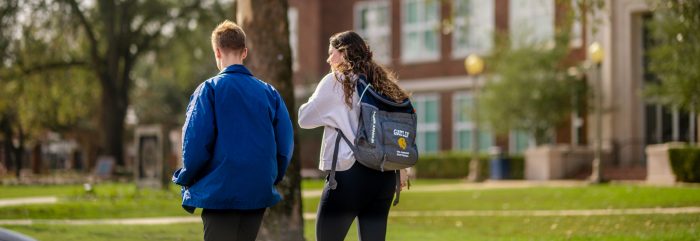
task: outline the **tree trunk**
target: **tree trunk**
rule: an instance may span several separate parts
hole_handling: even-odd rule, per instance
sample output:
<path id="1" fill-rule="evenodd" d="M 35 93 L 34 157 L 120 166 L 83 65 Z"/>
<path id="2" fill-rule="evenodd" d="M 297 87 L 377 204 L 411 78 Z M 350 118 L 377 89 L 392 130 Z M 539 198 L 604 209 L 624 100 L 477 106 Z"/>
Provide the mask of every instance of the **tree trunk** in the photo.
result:
<path id="1" fill-rule="evenodd" d="M 285 101 L 293 123 L 297 122 L 291 70 L 291 50 L 289 44 L 289 36 L 287 16 L 288 5 L 287 0 L 239 0 L 237 8 L 237 21 L 242 27 L 246 33 L 249 52 L 246 64 L 257 77 L 273 85 L 280 93 Z M 278 185 L 278 189 L 284 198 L 282 202 L 270 209 L 265 216 L 262 229 L 259 236 L 259 240 L 290 241 L 304 240 L 301 195 L 301 181 L 298 145 L 295 145 L 294 154 L 284 180 Z M 299 138 L 295 133 L 295 144 Z"/>
<path id="2" fill-rule="evenodd" d="M 4 139 L 2 145 L 3 143 L 3 161 L 5 161 L 1 164 L 4 165 L 4 169 L 9 172 L 12 168 L 12 159 L 10 151 L 11 151 L 11 143 L 8 139 Z M 6 133 L 3 133 L 3 136 L 7 136 Z"/>
<path id="3" fill-rule="evenodd" d="M 31 165 L 32 173 L 36 175 L 41 174 L 46 171 L 45 170 L 42 155 L 42 144 L 41 142 L 37 142 L 32 149 L 31 161 Z"/>
<path id="4" fill-rule="evenodd" d="M 123 141 L 124 127 L 124 122 L 127 106 L 126 94 L 122 93 L 117 88 L 113 88 L 104 84 L 107 81 L 103 81 L 101 99 L 100 128 L 102 131 L 100 146 L 101 150 L 99 155 L 105 155 L 114 157 L 117 166 L 125 166 L 124 155 Z"/>
<path id="5" fill-rule="evenodd" d="M 15 156 L 16 168 L 16 172 L 17 178 L 19 181 L 21 174 L 21 170 L 23 166 L 24 155 L 25 137 L 24 132 L 22 126 L 21 126 L 18 121 L 18 144 L 14 151 Z"/>
<path id="6" fill-rule="evenodd" d="M 4 144 L 5 166 L 8 173 L 14 166 L 14 160 L 13 156 L 14 152 L 14 148 L 12 142 L 13 137 L 13 133 L 11 127 L 10 122 L 6 114 L 2 114 L 4 115 L 0 118 L 0 128 L 3 134 L 4 138 Z"/>

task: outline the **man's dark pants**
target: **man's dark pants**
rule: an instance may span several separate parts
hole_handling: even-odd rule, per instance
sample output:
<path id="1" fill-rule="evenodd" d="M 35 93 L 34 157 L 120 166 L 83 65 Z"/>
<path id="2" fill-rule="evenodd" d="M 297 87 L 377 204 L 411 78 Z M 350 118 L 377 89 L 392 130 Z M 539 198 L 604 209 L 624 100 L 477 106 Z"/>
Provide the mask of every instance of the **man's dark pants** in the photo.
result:
<path id="1" fill-rule="evenodd" d="M 256 238 L 261 225 L 263 216 L 266 209 L 249 210 L 227 210 L 205 209 L 203 210 L 201 215 L 204 226 L 204 241 L 255 241 Z"/>

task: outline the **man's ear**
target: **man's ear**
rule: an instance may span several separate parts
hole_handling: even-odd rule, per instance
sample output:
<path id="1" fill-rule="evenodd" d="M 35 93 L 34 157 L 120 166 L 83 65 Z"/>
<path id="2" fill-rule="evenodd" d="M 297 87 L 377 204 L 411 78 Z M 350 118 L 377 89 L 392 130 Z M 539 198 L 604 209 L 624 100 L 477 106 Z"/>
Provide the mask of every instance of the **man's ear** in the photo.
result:
<path id="1" fill-rule="evenodd" d="M 220 49 L 217 46 L 215 49 L 215 57 L 216 59 L 220 59 L 222 58 L 222 54 Z"/>
<path id="2" fill-rule="evenodd" d="M 241 55 L 241 60 L 245 60 L 243 59 L 247 58 L 248 50 L 247 48 L 244 48 Z"/>

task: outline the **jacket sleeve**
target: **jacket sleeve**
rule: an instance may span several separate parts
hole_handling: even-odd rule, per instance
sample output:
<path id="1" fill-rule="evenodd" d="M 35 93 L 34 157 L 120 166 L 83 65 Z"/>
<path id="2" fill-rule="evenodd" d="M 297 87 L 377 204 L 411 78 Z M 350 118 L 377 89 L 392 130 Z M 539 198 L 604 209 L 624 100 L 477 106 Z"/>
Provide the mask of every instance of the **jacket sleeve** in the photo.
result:
<path id="1" fill-rule="evenodd" d="M 337 83 L 333 74 L 332 73 L 325 76 L 318 84 L 314 92 L 305 104 L 300 106 L 298 114 L 298 123 L 301 128 L 308 129 L 316 128 L 322 126 L 326 126 L 330 124 L 331 115 L 337 107 L 336 102 L 341 99 L 334 88 L 335 83 Z"/>
<path id="2" fill-rule="evenodd" d="M 197 89 L 190 98 L 190 102 L 187 109 L 186 119 L 183 127 L 182 148 L 183 167 L 173 175 L 173 182 L 182 186 L 191 186 L 196 182 L 195 178 L 197 178 L 202 169 L 211 158 L 214 144 L 216 139 L 216 125 L 214 109 L 214 94 L 211 86 L 204 82 Z"/>
<path id="3" fill-rule="evenodd" d="M 294 146 L 294 139 L 292 122 L 284 101 L 277 92 L 277 110 L 273 122 L 275 134 L 275 139 L 277 147 L 277 152 L 276 156 L 277 160 L 277 176 L 274 184 L 278 184 L 283 178 L 292 157 Z"/>

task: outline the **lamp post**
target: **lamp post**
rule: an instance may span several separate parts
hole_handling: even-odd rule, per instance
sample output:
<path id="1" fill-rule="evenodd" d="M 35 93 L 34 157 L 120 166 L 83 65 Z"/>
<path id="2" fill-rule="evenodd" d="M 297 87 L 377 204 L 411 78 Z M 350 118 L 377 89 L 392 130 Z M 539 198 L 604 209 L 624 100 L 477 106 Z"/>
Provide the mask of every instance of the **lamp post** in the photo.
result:
<path id="1" fill-rule="evenodd" d="M 594 42 L 588 47 L 589 57 L 593 64 L 594 74 L 592 75 L 596 82 L 595 87 L 595 116 L 596 126 L 594 154 L 594 159 L 592 165 L 592 172 L 589 181 L 593 183 L 599 183 L 603 181 L 601 172 L 602 170 L 601 164 L 602 148 L 602 109 L 603 103 L 602 96 L 603 92 L 602 87 L 601 66 L 603 59 L 603 50 L 598 42 Z"/>
<path id="2" fill-rule="evenodd" d="M 472 108 L 473 112 L 472 121 L 473 127 L 471 131 L 471 147 L 472 151 L 471 160 L 469 166 L 469 171 L 468 180 L 474 182 L 480 182 L 485 178 L 480 175 L 479 168 L 480 170 L 479 159 L 479 145 L 478 134 L 479 130 L 478 105 L 477 101 L 480 87 L 478 83 L 479 75 L 484 71 L 484 62 L 477 54 L 471 54 L 466 58 L 464 63 L 466 71 L 473 78 L 472 87 Z"/>
<path id="3" fill-rule="evenodd" d="M 574 82 L 572 85 L 572 92 L 571 99 L 572 103 L 571 122 L 571 142 L 572 146 L 578 146 L 580 137 L 579 136 L 579 129 L 581 125 L 581 121 L 580 121 L 578 109 L 579 99 L 577 91 L 577 84 L 581 77 L 580 72 L 576 67 L 569 67 L 568 71 L 568 75 L 571 77 Z"/>

